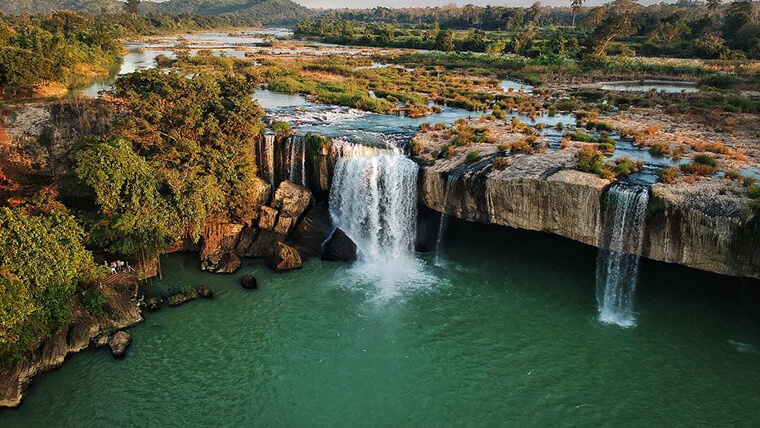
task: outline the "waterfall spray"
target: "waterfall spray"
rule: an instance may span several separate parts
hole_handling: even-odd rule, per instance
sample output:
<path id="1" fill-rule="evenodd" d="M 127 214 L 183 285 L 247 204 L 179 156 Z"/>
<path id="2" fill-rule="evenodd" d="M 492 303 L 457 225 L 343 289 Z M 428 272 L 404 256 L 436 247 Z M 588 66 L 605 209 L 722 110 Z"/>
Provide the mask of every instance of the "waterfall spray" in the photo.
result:
<path id="1" fill-rule="evenodd" d="M 392 151 L 345 143 L 337 148 L 344 157 L 337 159 L 330 195 L 330 214 L 335 225 L 343 230 L 357 245 L 359 259 L 354 270 L 361 278 L 378 287 L 379 298 L 389 298 L 398 294 L 403 288 L 432 282 L 428 276 L 422 272 L 422 267 L 414 252 L 414 241 L 416 234 L 417 208 L 416 190 L 418 166 L 408 158 Z"/>
<path id="2" fill-rule="evenodd" d="M 596 284 L 599 318 L 602 322 L 628 327 L 634 326 L 633 301 L 638 278 L 639 258 L 642 246 L 646 220 L 646 210 L 649 198 L 648 187 L 623 184 L 616 184 L 609 189 L 602 219 L 603 233 L 597 260 Z"/>

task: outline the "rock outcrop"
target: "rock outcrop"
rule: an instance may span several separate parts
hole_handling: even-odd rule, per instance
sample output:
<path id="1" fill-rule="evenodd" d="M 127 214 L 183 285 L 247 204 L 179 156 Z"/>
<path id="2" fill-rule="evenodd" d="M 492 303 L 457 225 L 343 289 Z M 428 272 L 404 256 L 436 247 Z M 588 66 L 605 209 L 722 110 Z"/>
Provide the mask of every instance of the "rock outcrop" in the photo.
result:
<path id="1" fill-rule="evenodd" d="M 340 229 L 336 229 L 325 245 L 321 258 L 327 261 L 357 261 L 357 245 Z"/>
<path id="2" fill-rule="evenodd" d="M 121 359 L 125 357 L 128 348 L 131 344 L 132 338 L 130 334 L 124 331 L 119 331 L 111 336 L 108 340 L 108 344 L 111 350 L 112 355 L 117 359 Z"/>
<path id="3" fill-rule="evenodd" d="M 302 267 L 302 260 L 297 250 L 281 242 L 278 242 L 278 251 L 275 251 L 266 258 L 265 264 L 276 272 L 282 272 L 295 269 L 298 269 Z"/>
<path id="4" fill-rule="evenodd" d="M 9 368 L 0 367 L 0 407 L 15 407 L 20 404 L 25 390 L 35 375 L 58 368 L 69 354 L 79 352 L 91 346 L 101 346 L 107 343 L 107 339 L 111 333 L 131 326 L 143 320 L 138 304 L 136 278 L 131 278 L 128 283 L 104 284 L 101 290 L 107 301 L 101 314 L 93 315 L 80 311 L 70 323 L 55 330 L 21 361 Z"/>
<path id="5" fill-rule="evenodd" d="M 603 198 L 610 181 L 576 170 L 575 149 L 570 148 L 552 153 L 510 156 L 510 165 L 503 170 L 493 169 L 489 158 L 465 165 L 442 162 L 422 168 L 420 174 L 419 201 L 429 208 L 461 219 L 551 233 L 597 247 L 603 234 L 601 217 Z M 760 220 L 746 217 L 742 212 L 749 200 L 740 185 L 726 180 L 705 180 L 690 184 L 684 183 L 676 185 L 657 184 L 653 186 L 642 256 L 650 259 L 733 276 L 760 278 L 760 225 Z"/>

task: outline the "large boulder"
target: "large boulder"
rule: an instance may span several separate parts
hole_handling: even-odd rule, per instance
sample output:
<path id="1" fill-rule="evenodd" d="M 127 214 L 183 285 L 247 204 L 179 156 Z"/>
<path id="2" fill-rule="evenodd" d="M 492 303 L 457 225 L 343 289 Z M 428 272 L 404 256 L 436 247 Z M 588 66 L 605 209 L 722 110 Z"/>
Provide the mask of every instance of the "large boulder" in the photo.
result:
<path id="1" fill-rule="evenodd" d="M 289 245 L 297 249 L 302 256 L 308 256 L 319 257 L 322 253 L 322 245 L 330 236 L 334 228 L 330 216 L 328 202 L 324 200 L 314 204 L 310 209 L 305 216 L 284 242 Z"/>
<path id="2" fill-rule="evenodd" d="M 273 230 L 276 224 L 278 216 L 278 211 L 274 208 L 266 206 L 262 206 L 259 221 L 259 228 L 263 230 Z"/>
<path id="3" fill-rule="evenodd" d="M 278 242 L 280 238 L 277 234 L 269 230 L 260 230 L 253 242 L 244 254 L 245 257 L 260 258 L 265 258 L 278 251 L 279 251 Z"/>
<path id="4" fill-rule="evenodd" d="M 113 356 L 119 359 L 124 358 L 126 352 L 132 341 L 131 335 L 124 331 L 119 331 L 110 337 L 108 341 L 108 345 L 109 345 Z"/>
<path id="5" fill-rule="evenodd" d="M 357 260 L 357 245 L 340 229 L 336 229 L 325 245 L 321 258 L 328 261 L 353 261 Z"/>
<path id="6" fill-rule="evenodd" d="M 278 250 L 268 256 L 265 261 L 266 265 L 268 266 L 276 272 L 282 272 L 295 269 L 298 269 L 302 267 L 302 260 L 297 250 L 281 242 L 278 242 Z"/>
<path id="7" fill-rule="evenodd" d="M 228 274 L 236 272 L 241 267 L 241 260 L 236 254 L 232 252 L 221 254 L 216 253 L 209 255 L 202 259 L 201 266 L 201 270 L 223 274 Z"/>
<path id="8" fill-rule="evenodd" d="M 203 229 L 203 246 L 200 256 L 202 270 L 217 273 L 234 273 L 240 266 L 241 262 L 239 258 L 235 253 L 240 235 L 244 228 L 244 225 L 229 223 L 211 223 Z"/>
<path id="9" fill-rule="evenodd" d="M 241 278 L 241 284 L 244 289 L 253 290 L 257 289 L 258 288 L 258 284 L 257 280 L 253 275 L 247 274 Z"/>
<path id="10" fill-rule="evenodd" d="M 273 230 L 277 233 L 282 235 L 286 235 L 292 231 L 296 224 L 310 205 L 312 200 L 311 192 L 306 188 L 286 180 L 282 182 L 276 191 L 271 207 L 279 209 L 279 218 Z"/>

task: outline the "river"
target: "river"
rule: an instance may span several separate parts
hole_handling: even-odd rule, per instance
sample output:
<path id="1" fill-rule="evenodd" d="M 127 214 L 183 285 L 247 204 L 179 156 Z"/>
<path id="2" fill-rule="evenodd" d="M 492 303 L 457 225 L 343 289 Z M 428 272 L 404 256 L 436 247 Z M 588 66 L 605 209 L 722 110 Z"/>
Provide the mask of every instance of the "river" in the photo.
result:
<path id="1" fill-rule="evenodd" d="M 397 150 L 372 163 L 362 156 L 338 167 L 346 194 L 330 194 L 334 217 L 360 245 L 360 260 L 355 263 L 329 263 L 311 258 L 301 270 L 275 275 L 258 260 L 245 260 L 237 274 L 223 276 L 200 272 L 197 255 L 175 254 L 163 258 L 163 280 L 154 280 L 143 289 L 149 295 L 166 294 L 187 286 L 210 285 L 217 297 L 147 314 L 145 322 L 129 330 L 135 340 L 124 361 L 115 361 L 105 348 L 72 356 L 61 369 L 38 377 L 20 409 L 0 411 L 2 427 L 183 426 L 579 426 L 755 426 L 760 424 L 760 320 L 747 303 L 758 299 L 736 280 L 674 266 L 641 260 L 635 298 L 635 328 L 599 322 L 596 297 L 596 249 L 549 235 L 465 223 L 452 218 L 438 254 L 446 262 L 437 264 L 433 253 L 414 253 L 409 237 L 392 235 L 414 221 L 414 192 L 406 192 L 417 171 Z M 262 91 L 253 94 L 267 110 L 269 119 L 290 120 L 298 133 L 319 132 L 356 143 L 403 143 L 422 122 L 450 122 L 474 113 L 446 107 L 440 114 L 420 119 L 370 114 L 346 108 L 314 104 L 298 96 Z M 386 176 L 367 179 L 379 193 L 365 196 L 356 179 L 377 170 Z M 257 277 L 262 289 L 252 292 L 241 289 L 240 276 L 249 273 Z M 371 223 L 348 215 L 368 215 L 364 209 L 382 211 Z M 540 121 L 574 123 L 572 116 L 555 116 Z M 357 204 L 353 195 L 360 195 L 367 200 Z"/>
<path id="2" fill-rule="evenodd" d="M 431 253 L 421 256 L 423 269 L 435 280 L 385 299 L 378 285 L 362 281 L 350 264 L 310 260 L 301 271 L 274 275 L 259 261 L 247 260 L 238 273 L 227 277 L 199 272 L 196 255 L 172 255 L 164 258 L 164 280 L 154 282 L 149 292 L 166 291 L 189 285 L 209 284 L 217 298 L 145 315 L 147 321 L 129 330 L 135 340 L 125 360 L 114 360 L 106 348 L 75 355 L 59 370 L 39 376 L 20 409 L 0 411 L 2 427 L 181 426 L 611 426 L 613 420 L 626 426 L 757 426 L 760 420 L 757 386 L 760 382 L 760 326 L 726 278 L 657 263 L 643 262 L 637 301 L 637 328 L 623 329 L 597 322 L 594 295 L 595 250 L 570 241 L 541 234 L 454 224 L 446 248 L 446 267 L 433 266 Z M 255 274 L 262 288 L 251 293 L 240 288 L 239 279 L 245 273 Z"/>

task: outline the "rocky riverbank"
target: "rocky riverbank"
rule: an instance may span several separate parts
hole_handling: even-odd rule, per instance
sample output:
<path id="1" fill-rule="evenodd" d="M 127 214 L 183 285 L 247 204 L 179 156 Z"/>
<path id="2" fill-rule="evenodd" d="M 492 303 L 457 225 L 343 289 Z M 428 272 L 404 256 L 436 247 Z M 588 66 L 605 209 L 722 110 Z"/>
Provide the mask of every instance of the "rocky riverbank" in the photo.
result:
<path id="1" fill-rule="evenodd" d="M 116 281 L 110 284 L 104 284 L 100 290 L 107 300 L 100 315 L 91 315 L 80 308 L 71 322 L 56 329 L 21 361 L 10 367 L 0 367 L 0 407 L 16 407 L 20 404 L 24 394 L 34 376 L 60 367 L 68 355 L 79 352 L 88 348 L 107 345 L 113 334 L 138 323 L 143 320 L 138 303 L 138 286 L 136 277 L 131 276 L 122 281 Z"/>

